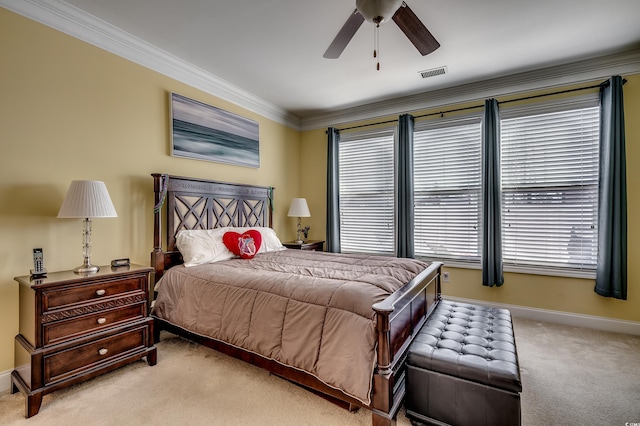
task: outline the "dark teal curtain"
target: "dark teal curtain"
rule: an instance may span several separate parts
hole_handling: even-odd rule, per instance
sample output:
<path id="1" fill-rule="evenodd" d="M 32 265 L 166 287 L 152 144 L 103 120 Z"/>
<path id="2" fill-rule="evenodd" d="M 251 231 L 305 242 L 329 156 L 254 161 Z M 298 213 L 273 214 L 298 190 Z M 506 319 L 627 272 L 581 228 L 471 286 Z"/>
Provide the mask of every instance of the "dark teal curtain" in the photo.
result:
<path id="1" fill-rule="evenodd" d="M 500 158 L 500 123 L 498 102 L 494 99 L 487 99 L 485 103 L 484 116 L 482 130 L 482 175 L 483 179 L 482 184 L 482 243 L 482 284 L 489 287 L 500 286 L 504 283 L 502 256 L 501 205 Z"/>
<path id="2" fill-rule="evenodd" d="M 595 292 L 599 295 L 627 300 L 627 219 L 625 132 L 623 101 L 623 79 L 619 76 L 614 76 L 600 89 L 601 114 L 599 196 L 598 235 L 598 251 Z"/>
<path id="3" fill-rule="evenodd" d="M 410 258 L 414 258 L 414 201 L 413 168 L 413 146 L 414 124 L 414 117 L 408 114 L 404 114 L 399 117 L 398 133 L 399 137 L 397 160 L 397 220 L 396 253 L 396 257 Z"/>
<path id="4" fill-rule="evenodd" d="M 339 192 L 339 146 L 340 134 L 338 130 L 330 126 L 327 131 L 328 140 L 327 177 L 327 200 L 326 204 L 327 208 L 326 215 L 326 251 L 336 253 L 341 252 L 340 241 L 340 225 Z"/>

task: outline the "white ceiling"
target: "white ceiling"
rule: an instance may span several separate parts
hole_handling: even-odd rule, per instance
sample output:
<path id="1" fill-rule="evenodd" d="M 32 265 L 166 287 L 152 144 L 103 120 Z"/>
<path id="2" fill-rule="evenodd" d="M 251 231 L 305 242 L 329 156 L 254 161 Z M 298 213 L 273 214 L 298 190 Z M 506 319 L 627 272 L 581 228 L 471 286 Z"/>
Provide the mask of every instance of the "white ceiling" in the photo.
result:
<path id="1" fill-rule="evenodd" d="M 322 55 L 355 7 L 355 0 L 180 0 L 66 0 L 66 4 L 73 6 L 187 62 L 252 95 L 303 119 L 328 112 L 451 87 L 640 48 L 640 0 L 407 0 L 408 4 L 441 44 L 440 48 L 430 55 L 422 57 L 392 20 L 380 27 L 380 71 L 376 71 L 373 56 L 373 24 L 365 22 L 338 60 L 325 59 Z M 447 67 L 447 75 L 424 79 L 417 72 L 443 66 Z M 65 4 L 57 0 L 27 0 L 32 3 Z"/>

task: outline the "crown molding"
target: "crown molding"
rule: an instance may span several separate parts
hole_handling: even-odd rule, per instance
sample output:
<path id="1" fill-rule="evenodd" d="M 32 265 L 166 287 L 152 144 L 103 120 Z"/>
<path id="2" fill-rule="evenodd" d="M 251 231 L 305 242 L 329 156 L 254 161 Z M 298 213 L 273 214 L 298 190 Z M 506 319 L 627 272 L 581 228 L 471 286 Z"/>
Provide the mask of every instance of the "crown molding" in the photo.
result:
<path id="1" fill-rule="evenodd" d="M 487 98 L 512 95 L 539 90 L 552 89 L 573 84 L 578 84 L 608 78 L 613 75 L 627 75 L 640 73 L 640 50 L 633 50 L 562 65 L 509 75 L 438 90 L 430 91 L 384 101 L 357 106 L 311 116 L 301 119 L 301 131 L 311 130 L 361 121 L 408 113 L 434 108 L 445 108 L 452 105 L 483 100 Z"/>
<path id="2" fill-rule="evenodd" d="M 384 101 L 365 104 L 318 114 L 301 119 L 295 115 L 177 57 L 144 41 L 61 0 L 0 0 L 0 6 L 145 67 L 237 105 L 295 130 L 305 131 L 423 110 L 482 100 L 491 97 L 496 97 L 548 89 L 606 78 L 616 74 L 625 75 L 640 73 L 640 50 L 634 50 L 537 70 L 502 76 L 482 81 L 459 85 L 454 87 L 424 92 Z"/>
<path id="3" fill-rule="evenodd" d="M 300 130 L 300 119 L 282 108 L 259 98 L 216 76 L 138 38 L 63 1 L 57 0 L 0 0 L 0 6 L 18 14 L 76 38 L 150 69 L 196 88 L 277 122 L 297 130 Z"/>

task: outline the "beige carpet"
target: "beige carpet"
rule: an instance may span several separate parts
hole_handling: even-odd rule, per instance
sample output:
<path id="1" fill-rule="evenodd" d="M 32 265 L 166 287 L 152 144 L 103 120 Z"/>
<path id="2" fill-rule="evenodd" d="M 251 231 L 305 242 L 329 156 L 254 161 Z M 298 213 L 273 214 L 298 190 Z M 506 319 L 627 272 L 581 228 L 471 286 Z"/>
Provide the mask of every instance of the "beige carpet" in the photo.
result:
<path id="1" fill-rule="evenodd" d="M 29 420 L 24 419 L 24 397 L 20 394 L 0 394 L 0 425 L 137 425 L 141 424 L 180 425 L 371 425 L 371 416 L 367 410 L 350 413 L 301 388 L 250 365 L 168 334 L 163 334 L 158 350 L 158 364 L 151 368 L 143 360 L 85 383 L 45 396 L 40 413 Z M 515 318 L 515 329 L 523 379 L 522 408 L 523 425 L 609 425 L 624 426 L 626 422 L 640 422 L 640 337 L 616 334 L 525 320 Z M 410 425 L 402 412 L 398 418 L 398 426 Z"/>

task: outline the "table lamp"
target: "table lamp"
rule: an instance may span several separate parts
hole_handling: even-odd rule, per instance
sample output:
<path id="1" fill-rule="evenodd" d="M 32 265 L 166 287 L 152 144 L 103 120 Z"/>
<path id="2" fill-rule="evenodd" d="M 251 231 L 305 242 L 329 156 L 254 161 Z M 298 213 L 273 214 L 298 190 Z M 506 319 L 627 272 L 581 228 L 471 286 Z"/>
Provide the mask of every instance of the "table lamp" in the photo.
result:
<path id="1" fill-rule="evenodd" d="M 102 217 L 118 217 L 109 195 L 106 185 L 102 181 L 82 180 L 72 181 L 58 214 L 57 218 L 82 218 L 84 227 L 83 234 L 83 253 L 84 261 L 82 265 L 72 270 L 76 273 L 94 273 L 98 271 L 99 267 L 91 264 L 90 260 L 91 244 L 91 219 Z"/>
<path id="2" fill-rule="evenodd" d="M 294 242 L 297 244 L 301 244 L 304 242 L 301 238 L 301 217 L 310 217 L 310 212 L 305 198 L 293 198 L 288 214 L 289 217 L 298 217 L 297 226 L 297 240 Z"/>

